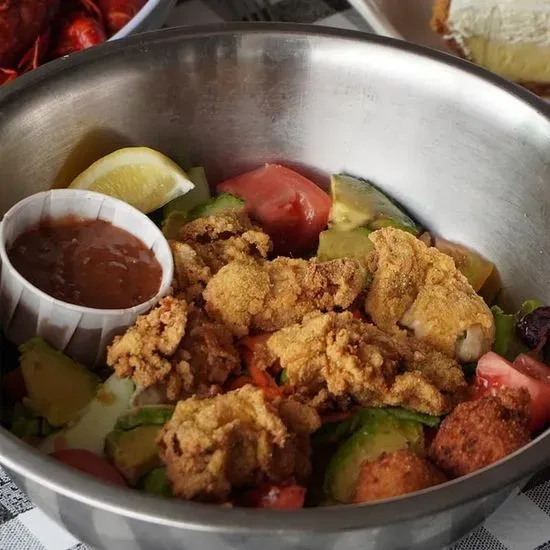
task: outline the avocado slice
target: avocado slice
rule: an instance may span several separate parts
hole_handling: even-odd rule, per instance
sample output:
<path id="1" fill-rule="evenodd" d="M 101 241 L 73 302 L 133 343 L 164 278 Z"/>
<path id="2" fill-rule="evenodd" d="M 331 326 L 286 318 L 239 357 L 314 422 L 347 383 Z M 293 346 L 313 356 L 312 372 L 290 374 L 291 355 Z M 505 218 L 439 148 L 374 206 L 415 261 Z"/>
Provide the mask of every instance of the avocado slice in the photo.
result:
<path id="1" fill-rule="evenodd" d="M 52 426 L 60 426 L 68 422 L 92 400 L 95 395 L 99 382 L 99 378 L 82 365 L 77 363 L 61 352 L 56 350 L 40 337 L 35 337 L 20 346 L 20 364 L 28 394 L 24 401 L 25 405 L 39 415 L 45 417 Z"/>
<path id="2" fill-rule="evenodd" d="M 105 453 L 111 460 L 115 466 L 131 485 L 135 485 L 141 477 L 152 469 L 161 465 L 157 446 L 155 441 L 161 426 L 159 425 L 141 425 L 129 430 L 124 430 L 116 429 L 108 435 L 105 445 Z"/>
<path id="3" fill-rule="evenodd" d="M 187 221 L 192 221 L 198 218 L 229 212 L 235 212 L 241 210 L 245 207 L 245 201 L 228 193 L 223 193 L 202 204 L 198 205 L 189 212 L 187 219 Z"/>
<path id="4" fill-rule="evenodd" d="M 170 406 L 154 406 L 145 406 L 131 410 L 121 416 L 116 422 L 115 429 L 122 430 L 131 430 L 139 426 L 148 425 L 163 426 L 172 416 L 174 407 Z"/>
<path id="5" fill-rule="evenodd" d="M 360 227 L 349 231 L 339 231 L 335 229 L 329 229 L 320 233 L 317 254 L 317 258 L 321 261 L 325 261 L 343 258 L 356 258 L 363 261 L 374 249 L 374 245 L 368 237 L 372 231 L 366 228 Z"/>
<path id="6" fill-rule="evenodd" d="M 383 418 L 389 415 L 393 416 L 400 420 L 408 420 L 434 428 L 440 424 L 441 418 L 438 416 L 434 416 L 399 407 L 386 407 L 382 408 L 366 408 L 359 410 L 346 419 L 339 422 L 325 424 L 318 430 L 315 433 L 312 440 L 313 444 L 318 448 L 322 446 L 332 446 L 339 443 L 346 438 L 361 430 L 364 424 L 368 424 L 374 418 Z"/>
<path id="7" fill-rule="evenodd" d="M 415 421 L 400 419 L 391 414 L 374 414 L 364 422 L 360 430 L 340 445 L 330 461 L 325 474 L 324 490 L 328 498 L 342 504 L 352 503 L 361 466 L 364 461 L 374 461 L 384 453 L 390 453 L 407 447 L 420 454 L 424 450 L 424 437 L 422 425 Z"/>
<path id="8" fill-rule="evenodd" d="M 140 488 L 150 494 L 165 497 L 172 497 L 173 495 L 165 467 L 160 467 L 154 469 L 144 476 L 140 483 Z"/>
<path id="9" fill-rule="evenodd" d="M 104 450 L 106 437 L 113 430 L 118 419 L 128 408 L 132 396 L 135 390 L 135 385 L 131 380 L 124 378 L 118 378 L 114 373 L 99 388 L 95 397 L 82 412 L 78 419 L 66 428 L 46 438 L 40 445 L 40 449 L 47 454 L 62 449 L 86 449 L 102 457 Z"/>
<path id="10" fill-rule="evenodd" d="M 336 174 L 331 177 L 331 193 L 333 202 L 329 220 L 329 228 L 341 231 L 348 231 L 360 227 L 364 227 L 375 230 L 390 226 L 407 231 L 415 235 L 420 234 L 420 229 L 411 218 L 384 194 L 368 181 L 359 179 L 343 174 Z"/>
<path id="11" fill-rule="evenodd" d="M 482 289 L 489 279 L 495 268 L 494 264 L 484 258 L 478 253 L 463 246 L 446 240 L 436 236 L 434 243 L 435 248 L 453 258 L 457 269 L 466 277 L 474 290 L 478 292 Z"/>

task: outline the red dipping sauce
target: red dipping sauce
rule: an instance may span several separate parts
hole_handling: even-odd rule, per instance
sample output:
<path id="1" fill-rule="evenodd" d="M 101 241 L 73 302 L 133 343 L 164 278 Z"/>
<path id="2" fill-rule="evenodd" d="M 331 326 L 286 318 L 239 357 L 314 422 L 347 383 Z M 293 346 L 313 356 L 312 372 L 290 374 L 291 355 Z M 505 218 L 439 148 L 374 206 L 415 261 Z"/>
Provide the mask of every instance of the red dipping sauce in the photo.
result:
<path id="1" fill-rule="evenodd" d="M 67 303 L 98 309 L 123 309 L 138 305 L 154 297 L 160 288 L 162 277 L 162 268 L 152 251 L 148 249 L 142 241 L 128 232 L 102 220 L 82 220 L 72 216 L 58 219 L 42 221 L 38 226 L 30 229 L 19 236 L 7 252 L 12 265 L 26 280 L 50 296 Z"/>

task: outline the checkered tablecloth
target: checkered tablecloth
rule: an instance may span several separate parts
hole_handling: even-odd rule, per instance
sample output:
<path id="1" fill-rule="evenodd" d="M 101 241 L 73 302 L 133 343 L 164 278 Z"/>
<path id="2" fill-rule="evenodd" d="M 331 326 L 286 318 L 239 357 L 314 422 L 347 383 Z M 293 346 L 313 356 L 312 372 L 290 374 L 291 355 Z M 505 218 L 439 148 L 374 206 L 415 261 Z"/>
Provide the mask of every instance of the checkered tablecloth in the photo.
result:
<path id="1" fill-rule="evenodd" d="M 484 524 L 449 550 L 550 550 L 550 467 L 535 476 L 520 490 L 516 491 Z M 0 468 L 0 550 L 90 550 L 34 506 Z M 344 0 L 271 0 L 277 7 L 276 12 L 279 20 L 314 24 L 369 31 L 368 27 Z M 171 26 L 222 22 L 230 18 L 227 0 L 180 0 L 167 24 Z M 406 2 L 416 0 L 400 0 Z"/>

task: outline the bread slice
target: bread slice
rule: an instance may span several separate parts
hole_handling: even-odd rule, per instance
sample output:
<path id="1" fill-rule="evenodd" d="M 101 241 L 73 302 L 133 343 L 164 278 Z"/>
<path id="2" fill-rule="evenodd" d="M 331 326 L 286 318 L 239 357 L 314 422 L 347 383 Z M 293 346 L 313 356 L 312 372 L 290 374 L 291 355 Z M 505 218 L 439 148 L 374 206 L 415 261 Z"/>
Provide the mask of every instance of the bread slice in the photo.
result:
<path id="1" fill-rule="evenodd" d="M 460 56 L 514 81 L 536 93 L 543 96 L 550 95 L 550 0 L 538 0 L 538 8 L 534 6 L 537 2 L 531 1 L 531 8 L 526 7 L 526 0 L 434 0 L 431 28 L 444 39 L 451 50 Z M 514 9 L 517 9 L 518 19 L 523 25 L 537 24 L 536 40 L 532 39 L 535 33 L 525 31 L 530 29 L 517 25 L 518 36 L 510 37 L 510 29 L 515 27 L 508 24 L 505 32 L 499 33 L 499 28 L 505 16 L 515 16 Z M 468 12 L 468 23 L 464 24 L 460 21 L 453 21 L 451 17 L 460 17 L 462 5 Z M 468 28 L 472 21 L 472 15 L 479 17 L 474 28 Z M 527 35 L 522 41 L 521 33 Z M 454 14 L 452 8 L 457 8 Z"/>

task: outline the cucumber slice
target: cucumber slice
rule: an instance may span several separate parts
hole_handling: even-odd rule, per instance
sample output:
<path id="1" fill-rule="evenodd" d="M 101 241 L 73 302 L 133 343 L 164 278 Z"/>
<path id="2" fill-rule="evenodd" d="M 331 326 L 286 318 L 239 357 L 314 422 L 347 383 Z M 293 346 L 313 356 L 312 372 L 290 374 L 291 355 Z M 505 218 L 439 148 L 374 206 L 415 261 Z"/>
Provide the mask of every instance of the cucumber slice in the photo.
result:
<path id="1" fill-rule="evenodd" d="M 208 216 L 229 212 L 233 212 L 241 210 L 245 207 L 245 201 L 227 193 L 224 193 L 213 198 L 203 204 L 198 205 L 189 212 L 187 219 L 188 221 L 192 221 L 198 218 Z"/>
<path id="2" fill-rule="evenodd" d="M 149 425 L 164 425 L 172 416 L 174 407 L 170 406 L 144 406 L 137 409 L 131 410 L 125 413 L 117 420 L 115 429 L 124 430 L 130 430 L 140 426 Z"/>

